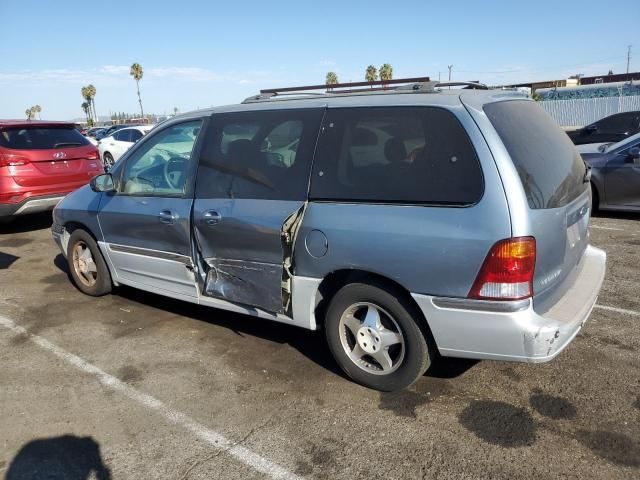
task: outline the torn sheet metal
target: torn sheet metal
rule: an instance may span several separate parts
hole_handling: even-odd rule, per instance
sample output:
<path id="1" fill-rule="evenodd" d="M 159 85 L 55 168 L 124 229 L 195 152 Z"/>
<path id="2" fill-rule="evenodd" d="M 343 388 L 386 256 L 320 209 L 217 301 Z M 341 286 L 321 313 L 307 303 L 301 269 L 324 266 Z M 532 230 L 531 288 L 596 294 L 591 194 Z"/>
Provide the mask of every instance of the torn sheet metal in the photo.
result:
<path id="1" fill-rule="evenodd" d="M 241 260 L 224 260 L 212 258 L 214 259 L 205 259 L 209 267 L 205 283 L 205 294 L 214 297 L 261 308 L 270 312 L 281 312 L 283 308 L 280 292 L 277 286 L 281 280 L 283 273 L 282 265 L 253 262 Z"/>

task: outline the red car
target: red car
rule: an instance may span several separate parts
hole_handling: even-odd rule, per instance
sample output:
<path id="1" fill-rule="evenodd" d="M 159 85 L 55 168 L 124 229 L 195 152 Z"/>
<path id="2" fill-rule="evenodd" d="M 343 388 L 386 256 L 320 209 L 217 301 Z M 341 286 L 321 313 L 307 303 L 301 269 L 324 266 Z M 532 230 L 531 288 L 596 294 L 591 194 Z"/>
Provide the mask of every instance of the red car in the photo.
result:
<path id="1" fill-rule="evenodd" d="M 97 149 L 76 129 L 74 123 L 60 122 L 13 120 L 0 120 L 0 222 L 11 220 L 14 216 L 52 209 L 68 193 L 86 184 L 95 176 L 104 172 Z"/>

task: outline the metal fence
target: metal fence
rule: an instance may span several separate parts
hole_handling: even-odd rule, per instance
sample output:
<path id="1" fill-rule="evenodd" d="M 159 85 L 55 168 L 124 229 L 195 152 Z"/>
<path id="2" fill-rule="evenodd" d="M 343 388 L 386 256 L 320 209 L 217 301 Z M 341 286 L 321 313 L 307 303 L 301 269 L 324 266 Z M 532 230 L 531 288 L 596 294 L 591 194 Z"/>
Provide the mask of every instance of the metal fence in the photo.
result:
<path id="1" fill-rule="evenodd" d="M 584 126 L 607 116 L 620 112 L 640 110 L 640 95 L 626 96 L 595 98 L 556 100 L 546 100 L 538 102 L 544 110 L 548 112 L 561 126 Z"/>

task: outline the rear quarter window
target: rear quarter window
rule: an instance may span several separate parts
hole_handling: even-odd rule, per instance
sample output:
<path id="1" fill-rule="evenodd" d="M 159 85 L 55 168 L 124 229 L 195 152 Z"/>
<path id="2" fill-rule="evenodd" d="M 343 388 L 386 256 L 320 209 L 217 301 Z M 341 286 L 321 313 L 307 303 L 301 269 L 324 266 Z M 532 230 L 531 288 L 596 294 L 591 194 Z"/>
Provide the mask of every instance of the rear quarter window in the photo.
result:
<path id="1" fill-rule="evenodd" d="M 0 131 L 0 146 L 7 148 L 25 150 L 40 149 L 70 148 L 90 145 L 89 141 L 73 127 L 27 127 L 13 127 L 4 129 Z"/>
<path id="2" fill-rule="evenodd" d="M 449 205 L 462 206 L 477 203 L 483 195 L 484 185 L 481 167 L 475 150 L 465 130 L 453 113 L 441 108 L 431 107 L 366 107 L 358 108 L 330 109 L 327 113 L 314 164 L 310 192 L 311 199 L 354 202 Z"/>
<path id="3" fill-rule="evenodd" d="M 529 206 L 533 209 L 547 209 L 565 206 L 583 193 L 588 185 L 584 183 L 586 167 L 583 161 L 571 140 L 542 108 L 533 101 L 517 100 L 509 100 L 484 105 L 484 111 L 499 135 L 516 168 L 526 195 Z"/>

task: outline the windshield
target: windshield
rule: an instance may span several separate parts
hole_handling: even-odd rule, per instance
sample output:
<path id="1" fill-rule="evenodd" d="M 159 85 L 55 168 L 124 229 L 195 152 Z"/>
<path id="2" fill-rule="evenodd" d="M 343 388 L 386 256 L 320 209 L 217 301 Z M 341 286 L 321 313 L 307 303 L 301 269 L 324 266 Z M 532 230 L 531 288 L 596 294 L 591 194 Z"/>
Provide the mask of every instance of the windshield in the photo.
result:
<path id="1" fill-rule="evenodd" d="M 561 207 L 568 204 L 585 191 L 587 185 L 584 181 L 586 172 L 586 167 L 577 150 L 569 138 L 552 118 L 535 102 L 523 100 L 495 102 L 484 106 L 484 110 L 503 142 L 516 168 L 526 194 L 529 205 L 532 209 L 544 209 Z"/>
<path id="2" fill-rule="evenodd" d="M 70 148 L 89 145 L 90 143 L 84 136 L 73 127 L 51 127 L 25 126 L 21 127 L 6 128 L 0 132 L 0 146 L 7 148 L 24 150 L 39 149 Z"/>
<path id="3" fill-rule="evenodd" d="M 616 143 L 608 144 L 606 148 L 602 151 L 612 151 L 625 148 L 629 145 L 632 144 L 640 139 L 640 132 Z"/>

